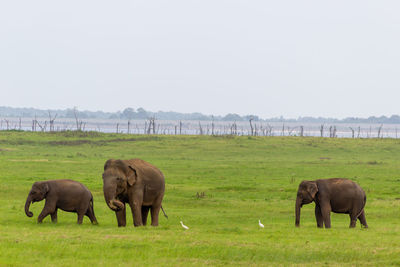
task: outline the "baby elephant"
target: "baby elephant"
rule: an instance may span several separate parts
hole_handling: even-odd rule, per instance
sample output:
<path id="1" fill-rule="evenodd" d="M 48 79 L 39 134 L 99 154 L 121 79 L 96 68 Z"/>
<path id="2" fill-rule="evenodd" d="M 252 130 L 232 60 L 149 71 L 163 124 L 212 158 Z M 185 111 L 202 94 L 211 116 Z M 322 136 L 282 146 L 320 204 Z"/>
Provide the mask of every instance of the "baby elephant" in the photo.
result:
<path id="1" fill-rule="evenodd" d="M 25 212 L 28 217 L 32 217 L 33 213 L 29 211 L 30 203 L 37 202 L 46 199 L 44 208 L 38 217 L 38 223 L 41 223 L 46 216 L 50 214 L 52 222 L 57 222 L 57 209 L 59 208 L 65 211 L 72 212 L 76 212 L 78 215 L 78 224 L 82 224 L 83 218 L 84 215 L 88 216 L 92 223 L 93 224 L 98 224 L 94 213 L 93 204 L 93 198 L 91 192 L 82 184 L 76 181 L 70 180 L 50 180 L 48 181 L 35 182 L 32 186 L 27 198 L 25 206 Z"/>
<path id="2" fill-rule="evenodd" d="M 312 181 L 302 181 L 299 186 L 297 194 L 295 212 L 296 218 L 295 225 L 299 227 L 300 221 L 300 208 L 305 204 L 315 202 L 315 215 L 318 227 L 331 228 L 330 212 L 350 214 L 350 227 L 355 227 L 357 218 L 364 227 L 368 227 L 365 216 L 364 209 L 366 202 L 366 195 L 363 189 L 357 184 L 351 180 L 340 178 L 332 178 L 330 179 L 323 179 Z"/>

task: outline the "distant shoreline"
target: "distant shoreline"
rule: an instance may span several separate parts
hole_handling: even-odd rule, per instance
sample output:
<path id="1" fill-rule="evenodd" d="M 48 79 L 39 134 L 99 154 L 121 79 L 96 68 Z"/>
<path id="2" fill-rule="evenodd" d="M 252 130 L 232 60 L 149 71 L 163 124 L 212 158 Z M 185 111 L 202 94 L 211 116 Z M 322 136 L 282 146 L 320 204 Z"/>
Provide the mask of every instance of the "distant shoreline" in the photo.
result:
<path id="1" fill-rule="evenodd" d="M 146 134 L 169 135 L 222 135 L 245 136 L 304 136 L 340 138 L 398 138 L 400 134 L 400 123 L 396 124 L 366 123 L 351 123 L 341 122 L 329 123 L 307 122 L 289 122 L 249 121 L 221 121 L 175 120 L 139 119 L 129 120 L 125 119 L 65 118 L 56 118 L 52 121 L 47 117 L 26 117 L 24 118 L 10 117 L 0 119 L 0 130 L 17 130 L 37 132 L 81 131 L 126 134 Z"/>
<path id="2" fill-rule="evenodd" d="M 200 113 L 186 113 L 157 111 L 159 112 L 146 111 L 142 108 L 135 109 L 131 108 L 126 108 L 122 111 L 113 112 L 93 111 L 82 111 L 75 108 L 67 109 L 48 110 L 31 108 L 19 108 L 0 106 L 0 119 L 15 118 L 43 118 L 68 119 L 74 119 L 78 118 L 82 120 L 91 119 L 116 120 L 147 120 L 151 118 L 160 121 L 211 121 L 234 122 L 247 122 L 251 121 L 277 123 L 316 123 L 323 124 L 346 123 L 393 124 L 400 124 L 400 115 L 382 116 L 371 116 L 367 118 L 348 117 L 343 119 L 316 117 L 298 117 L 297 119 L 280 117 L 266 118 L 261 118 L 256 115 L 249 115 L 241 116 L 234 113 L 230 113 L 224 116 L 207 115 Z"/>

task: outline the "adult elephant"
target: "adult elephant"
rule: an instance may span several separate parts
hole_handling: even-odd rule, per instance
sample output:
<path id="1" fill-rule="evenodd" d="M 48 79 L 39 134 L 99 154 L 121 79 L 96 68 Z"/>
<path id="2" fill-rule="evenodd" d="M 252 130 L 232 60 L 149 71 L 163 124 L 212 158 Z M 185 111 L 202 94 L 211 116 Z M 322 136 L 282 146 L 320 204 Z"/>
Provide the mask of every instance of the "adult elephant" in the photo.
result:
<path id="1" fill-rule="evenodd" d="M 134 226 L 139 226 L 146 225 L 149 209 L 151 212 L 151 226 L 158 226 L 158 217 L 165 191 L 165 179 L 163 174 L 159 169 L 147 162 L 140 159 L 122 160 L 109 159 L 104 165 L 103 180 L 103 188 L 105 200 L 107 204 L 116 214 L 118 226 L 126 226 L 126 207 L 125 203 L 129 203 L 133 217 Z M 165 216 L 167 216 L 163 210 Z"/>
<path id="2" fill-rule="evenodd" d="M 330 212 L 350 214 L 350 228 L 355 227 L 357 219 L 359 219 L 361 224 L 367 228 L 368 226 L 365 217 L 364 207 L 366 203 L 366 195 L 363 189 L 357 184 L 351 180 L 340 178 L 332 178 L 330 179 L 323 179 L 312 181 L 302 181 L 299 186 L 296 199 L 295 214 L 296 218 L 295 225 L 298 227 L 300 223 L 300 210 L 302 205 L 315 202 L 315 215 L 318 227 L 322 228 L 324 224 L 326 229 L 331 227 Z"/>

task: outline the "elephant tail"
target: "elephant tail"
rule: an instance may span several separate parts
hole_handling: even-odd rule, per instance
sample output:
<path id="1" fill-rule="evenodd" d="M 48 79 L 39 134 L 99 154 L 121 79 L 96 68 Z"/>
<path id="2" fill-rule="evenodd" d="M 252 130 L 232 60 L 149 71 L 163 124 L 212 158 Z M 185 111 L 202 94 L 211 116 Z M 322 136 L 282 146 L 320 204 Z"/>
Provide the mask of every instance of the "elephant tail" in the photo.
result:
<path id="1" fill-rule="evenodd" d="M 94 213 L 94 206 L 93 197 L 91 194 L 91 198 L 89 203 L 93 213 Z"/>
<path id="2" fill-rule="evenodd" d="M 360 211 L 357 215 L 356 218 L 358 218 L 364 210 L 364 208 L 366 204 L 366 196 L 364 193 L 364 201 L 363 206 Z"/>
<path id="3" fill-rule="evenodd" d="M 168 216 L 164 210 L 161 204 L 161 209 L 165 217 L 168 219 Z"/>

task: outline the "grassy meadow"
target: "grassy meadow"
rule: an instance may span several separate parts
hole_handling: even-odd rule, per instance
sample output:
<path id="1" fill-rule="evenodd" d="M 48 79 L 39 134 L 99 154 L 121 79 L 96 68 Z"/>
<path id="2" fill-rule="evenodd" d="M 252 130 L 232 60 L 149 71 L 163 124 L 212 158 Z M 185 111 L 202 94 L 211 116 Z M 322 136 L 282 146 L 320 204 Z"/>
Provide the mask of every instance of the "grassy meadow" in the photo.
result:
<path id="1" fill-rule="evenodd" d="M 41 133 L 0 131 L 0 266 L 226 266 L 378 266 L 400 265 L 400 139 L 337 139 L 306 137 L 156 136 L 71 132 Z M 170 219 L 160 216 L 160 227 L 149 226 L 134 229 L 131 214 L 127 211 L 127 228 L 118 228 L 114 212 L 107 207 L 103 197 L 101 176 L 104 163 L 109 158 L 122 159 L 141 158 L 159 167 L 166 176 L 166 194 L 162 203 Z M 358 221 L 356 229 L 349 229 L 349 215 L 332 214 L 332 229 L 317 229 L 314 214 L 314 203 L 303 206 L 301 213 L 301 228 L 295 228 L 294 210 L 297 187 L 301 180 L 344 176 L 358 182 L 367 193 L 366 216 L 369 228 L 363 230 Z M 27 217 L 24 212 L 25 200 L 33 182 L 41 180 L 72 178 L 86 185 L 94 194 L 94 210 L 100 225 L 92 225 L 86 216 L 82 225 L 76 225 L 77 214 L 58 211 L 58 224 L 52 224 L 49 215 L 40 225 L 36 221 L 45 201 L 31 204 L 32 218 Z M 178 224 L 181 220 L 191 229 L 185 230 Z M 258 227 L 258 219 L 266 226 L 263 230 Z"/>

